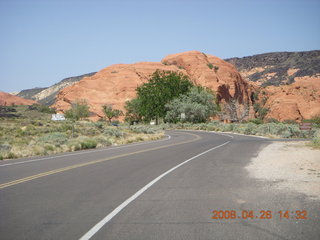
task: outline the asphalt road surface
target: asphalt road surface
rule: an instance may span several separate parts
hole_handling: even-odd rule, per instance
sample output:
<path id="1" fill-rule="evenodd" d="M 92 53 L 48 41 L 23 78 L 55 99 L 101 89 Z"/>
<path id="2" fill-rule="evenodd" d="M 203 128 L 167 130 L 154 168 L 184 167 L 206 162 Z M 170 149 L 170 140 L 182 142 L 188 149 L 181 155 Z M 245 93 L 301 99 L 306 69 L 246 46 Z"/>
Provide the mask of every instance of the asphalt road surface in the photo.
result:
<path id="1" fill-rule="evenodd" d="M 236 239 L 320 239 L 320 202 L 307 199 L 305 195 L 287 191 L 274 191 L 271 187 L 274 183 L 250 178 L 244 168 L 270 141 L 262 138 L 191 131 L 168 131 L 169 137 L 160 141 L 134 144 L 118 147 L 62 154 L 48 157 L 0 161 L 0 240 L 26 239 L 30 240 L 45 239 L 99 239 L 134 240 L 152 239 L 156 240 Z M 281 220 L 279 211 L 283 211 Z"/>

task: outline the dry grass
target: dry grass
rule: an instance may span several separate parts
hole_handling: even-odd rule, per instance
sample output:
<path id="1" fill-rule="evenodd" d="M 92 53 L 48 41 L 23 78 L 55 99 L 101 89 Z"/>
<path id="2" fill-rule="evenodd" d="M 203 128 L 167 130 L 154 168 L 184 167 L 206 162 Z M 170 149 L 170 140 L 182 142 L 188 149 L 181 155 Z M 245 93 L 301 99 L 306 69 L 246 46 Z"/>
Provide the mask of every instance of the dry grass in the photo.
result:
<path id="1" fill-rule="evenodd" d="M 81 121 L 74 123 L 67 121 L 56 122 L 49 120 L 49 116 L 42 113 L 40 120 L 31 120 L 36 118 L 29 118 L 25 117 L 8 119 L 4 118 L 0 119 L 0 160 L 5 159 L 19 158 L 40 155 L 46 155 L 92 148 L 101 148 L 113 145 L 119 145 L 142 141 L 156 140 L 164 137 L 164 132 L 159 129 L 152 129 L 149 127 L 142 127 L 150 129 L 146 133 L 138 132 L 126 125 L 121 125 L 117 127 L 113 126 L 109 126 L 106 122 L 101 122 L 95 123 L 87 121 Z M 32 113 L 34 116 L 36 113 Z"/>

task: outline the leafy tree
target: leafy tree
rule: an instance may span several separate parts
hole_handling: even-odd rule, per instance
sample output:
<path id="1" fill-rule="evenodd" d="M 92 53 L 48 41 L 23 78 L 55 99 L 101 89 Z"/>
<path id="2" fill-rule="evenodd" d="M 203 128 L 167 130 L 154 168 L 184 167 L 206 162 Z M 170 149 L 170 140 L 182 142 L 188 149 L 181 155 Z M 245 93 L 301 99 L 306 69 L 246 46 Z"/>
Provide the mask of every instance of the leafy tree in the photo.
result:
<path id="1" fill-rule="evenodd" d="M 132 124 L 135 122 L 140 122 L 144 119 L 143 118 L 140 112 L 141 107 L 141 103 L 140 99 L 136 98 L 130 101 L 126 101 L 125 106 L 126 112 L 125 117 L 125 121 L 130 122 L 128 123 Z"/>
<path id="2" fill-rule="evenodd" d="M 89 107 L 87 101 L 84 99 L 79 99 L 81 100 L 77 100 L 71 104 L 71 108 L 65 112 L 65 117 L 68 118 L 75 120 L 81 120 L 87 118 L 89 115 Z"/>
<path id="3" fill-rule="evenodd" d="M 213 93 L 206 89 L 202 87 L 197 86 L 192 88 L 187 94 L 181 95 L 177 98 L 173 99 L 170 103 L 166 104 L 167 111 L 165 119 L 169 122 L 173 122 L 175 123 L 179 121 L 185 121 L 195 123 L 206 122 L 212 116 L 217 112 L 217 106 L 215 103 L 215 97 Z"/>
<path id="4" fill-rule="evenodd" d="M 112 119 L 115 118 L 117 119 L 118 117 L 123 115 L 123 112 L 122 111 L 117 109 L 113 109 L 110 105 L 104 105 L 102 108 L 104 113 L 108 119 L 111 124 Z"/>
<path id="5" fill-rule="evenodd" d="M 145 118 L 143 119 L 147 120 L 156 119 L 156 123 L 158 124 L 160 118 L 165 118 L 166 112 L 165 105 L 170 101 L 181 94 L 187 93 L 193 85 L 187 76 L 180 73 L 168 71 L 161 71 L 157 70 L 152 76 L 147 83 L 142 85 L 137 88 L 137 98 L 140 100 L 138 113 Z"/>

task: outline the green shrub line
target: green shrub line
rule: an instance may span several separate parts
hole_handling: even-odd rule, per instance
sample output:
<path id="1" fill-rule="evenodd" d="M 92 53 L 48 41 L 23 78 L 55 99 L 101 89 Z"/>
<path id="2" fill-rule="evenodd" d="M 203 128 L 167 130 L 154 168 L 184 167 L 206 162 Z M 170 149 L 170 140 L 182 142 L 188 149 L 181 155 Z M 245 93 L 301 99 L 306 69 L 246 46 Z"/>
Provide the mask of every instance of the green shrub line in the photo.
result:
<path id="1" fill-rule="evenodd" d="M 300 130 L 298 124 L 271 123 L 260 124 L 256 124 L 252 122 L 246 123 L 228 123 L 226 124 L 219 121 L 212 121 L 208 123 L 194 124 L 187 123 L 167 124 L 161 124 L 162 129 L 178 129 L 201 130 L 209 131 L 226 132 L 231 132 L 243 134 L 247 135 L 262 136 L 273 138 L 310 138 L 314 137 L 319 130 L 314 128 L 313 130 L 309 131 Z"/>

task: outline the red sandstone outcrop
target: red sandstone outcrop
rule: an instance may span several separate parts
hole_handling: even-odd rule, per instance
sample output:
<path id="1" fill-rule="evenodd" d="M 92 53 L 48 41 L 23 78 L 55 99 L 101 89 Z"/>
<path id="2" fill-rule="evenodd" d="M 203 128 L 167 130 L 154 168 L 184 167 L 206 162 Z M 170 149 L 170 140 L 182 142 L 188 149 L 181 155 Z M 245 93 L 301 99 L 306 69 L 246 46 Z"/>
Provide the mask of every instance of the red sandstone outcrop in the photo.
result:
<path id="1" fill-rule="evenodd" d="M 56 99 L 54 106 L 57 110 L 63 112 L 70 108 L 70 104 L 78 99 L 86 99 L 90 107 L 90 111 L 92 112 L 96 119 L 103 116 L 102 109 L 102 105 L 107 104 L 111 105 L 115 108 L 124 110 L 124 105 L 127 100 L 130 100 L 136 96 L 135 89 L 140 85 L 146 82 L 154 71 L 159 70 L 179 71 L 189 76 L 192 81 L 196 84 L 204 86 L 214 90 L 217 94 L 219 101 L 223 102 L 228 100 L 232 97 L 237 97 L 241 103 L 250 103 L 251 86 L 246 81 L 242 79 L 235 67 L 219 58 L 196 51 L 191 51 L 167 56 L 160 63 L 152 62 L 144 62 L 132 64 L 116 64 L 103 69 L 91 77 L 85 77 L 79 82 L 60 91 Z"/>
<path id="2" fill-rule="evenodd" d="M 320 78 L 314 77 L 296 77 L 294 83 L 290 85 L 275 87 L 277 86 L 271 86 L 261 90 L 269 97 L 264 107 L 270 108 L 270 112 L 265 116 L 268 118 L 274 118 L 280 121 L 287 120 L 295 120 L 299 121 L 303 119 L 309 119 L 315 116 L 320 116 Z"/>
<path id="3" fill-rule="evenodd" d="M 0 106 L 4 106 L 21 105 L 31 105 L 37 103 L 36 101 L 25 99 L 8 93 L 2 92 L 0 92 Z"/>

